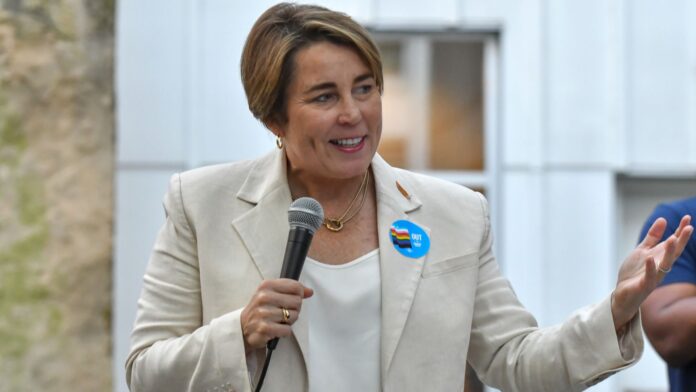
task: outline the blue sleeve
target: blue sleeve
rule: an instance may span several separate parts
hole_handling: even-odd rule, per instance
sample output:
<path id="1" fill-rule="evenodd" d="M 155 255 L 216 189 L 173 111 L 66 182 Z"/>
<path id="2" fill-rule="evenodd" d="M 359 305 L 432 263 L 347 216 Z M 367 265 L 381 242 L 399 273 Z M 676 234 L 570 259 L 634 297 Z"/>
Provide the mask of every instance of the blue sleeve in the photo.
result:
<path id="1" fill-rule="evenodd" d="M 665 285 L 673 283 L 689 283 L 696 284 L 696 236 L 692 235 L 684 251 L 674 264 L 671 271 L 665 278 L 660 285 Z M 682 216 L 691 213 L 693 218 L 695 213 L 686 207 L 679 204 L 662 204 L 657 206 L 652 214 L 645 223 L 640 235 L 640 242 L 644 239 L 650 226 L 660 217 L 667 219 L 667 227 L 663 236 L 662 240 L 666 239 L 677 229 Z"/>

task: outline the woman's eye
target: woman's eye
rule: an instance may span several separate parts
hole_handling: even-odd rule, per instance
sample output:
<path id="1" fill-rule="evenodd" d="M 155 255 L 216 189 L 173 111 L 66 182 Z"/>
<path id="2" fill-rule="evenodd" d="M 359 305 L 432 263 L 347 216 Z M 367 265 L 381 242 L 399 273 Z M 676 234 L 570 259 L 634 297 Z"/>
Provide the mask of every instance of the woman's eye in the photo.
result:
<path id="1" fill-rule="evenodd" d="M 364 85 L 357 87 L 356 92 L 359 94 L 366 94 L 370 92 L 372 90 L 373 86 L 368 84 L 369 85 Z"/>
<path id="2" fill-rule="evenodd" d="M 321 103 L 328 102 L 332 97 L 332 95 L 330 94 L 323 94 L 314 98 L 314 101 L 317 102 Z"/>

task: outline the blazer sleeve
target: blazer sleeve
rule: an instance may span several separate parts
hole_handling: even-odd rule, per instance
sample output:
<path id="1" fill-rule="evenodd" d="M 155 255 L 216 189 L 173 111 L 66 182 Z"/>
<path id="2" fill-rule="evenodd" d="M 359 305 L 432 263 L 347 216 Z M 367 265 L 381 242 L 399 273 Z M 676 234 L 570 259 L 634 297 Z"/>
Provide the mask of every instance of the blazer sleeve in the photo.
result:
<path id="1" fill-rule="evenodd" d="M 617 338 L 611 313 L 610 297 L 598 304 L 581 309 L 560 325 L 539 329 L 535 319 L 518 301 L 508 281 L 502 277 L 492 252 L 492 242 L 486 201 L 480 196 L 487 226 L 480 250 L 480 272 L 475 303 L 468 360 L 479 376 L 486 384 L 504 391 L 578 391 L 586 389 L 638 360 L 643 350 L 642 332 L 639 316 L 633 319 L 625 333 Z"/>
<path id="2" fill-rule="evenodd" d="M 131 338 L 131 347 L 126 366 L 127 382 L 131 391 L 250 391 L 249 379 L 240 320 L 241 309 L 223 315 L 214 319 L 208 325 L 202 325 L 202 308 L 196 238 L 185 212 L 179 174 L 171 178 L 169 190 L 164 200 L 166 220 L 158 235 L 145 275 L 135 323 Z"/>

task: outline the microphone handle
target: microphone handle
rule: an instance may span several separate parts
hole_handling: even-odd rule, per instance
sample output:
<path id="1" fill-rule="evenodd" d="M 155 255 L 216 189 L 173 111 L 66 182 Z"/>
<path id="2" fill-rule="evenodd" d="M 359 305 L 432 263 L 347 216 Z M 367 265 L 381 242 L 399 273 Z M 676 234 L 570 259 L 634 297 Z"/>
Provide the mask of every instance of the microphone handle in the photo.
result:
<path id="1" fill-rule="evenodd" d="M 286 278 L 295 280 L 299 279 L 314 233 L 306 228 L 300 227 L 295 227 L 290 229 L 281 272 L 281 278 Z M 274 350 L 278 343 L 279 338 L 275 337 L 267 342 L 267 349 Z"/>
<path id="2" fill-rule="evenodd" d="M 289 279 L 298 280 L 300 276 L 314 233 L 306 228 L 300 227 L 295 227 L 290 229 L 280 277 Z"/>
<path id="3" fill-rule="evenodd" d="M 271 351 L 275 349 L 278 343 L 279 339 L 280 338 L 276 337 L 268 341 L 266 346 L 268 350 L 272 350 Z"/>

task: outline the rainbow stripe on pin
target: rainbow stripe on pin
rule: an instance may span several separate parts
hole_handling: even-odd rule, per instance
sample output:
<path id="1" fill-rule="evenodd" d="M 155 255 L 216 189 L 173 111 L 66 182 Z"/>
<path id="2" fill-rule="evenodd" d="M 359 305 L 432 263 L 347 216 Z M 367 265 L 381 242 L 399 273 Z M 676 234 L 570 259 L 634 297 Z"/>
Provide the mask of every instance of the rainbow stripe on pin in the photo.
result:
<path id="1" fill-rule="evenodd" d="M 390 234 L 392 239 L 393 244 L 401 248 L 411 248 L 412 246 L 410 236 L 408 229 L 398 229 L 392 226 L 390 230 Z"/>

